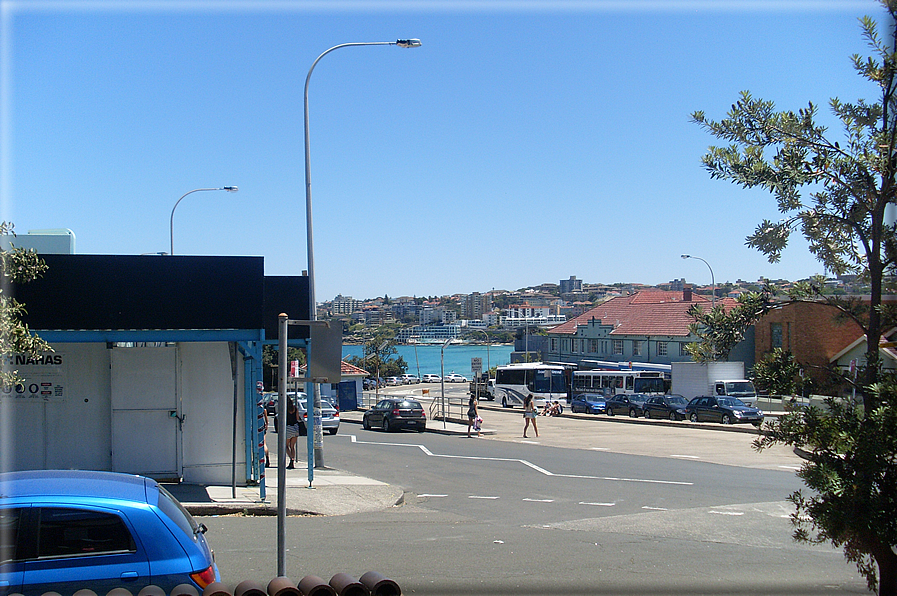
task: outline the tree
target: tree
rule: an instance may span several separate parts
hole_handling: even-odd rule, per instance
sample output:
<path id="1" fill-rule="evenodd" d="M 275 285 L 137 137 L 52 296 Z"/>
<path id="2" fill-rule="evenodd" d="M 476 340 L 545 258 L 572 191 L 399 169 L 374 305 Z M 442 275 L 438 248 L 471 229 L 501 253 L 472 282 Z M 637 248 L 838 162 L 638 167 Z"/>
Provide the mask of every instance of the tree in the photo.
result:
<path id="1" fill-rule="evenodd" d="M 0 356 L 7 357 L 16 354 L 23 354 L 37 358 L 41 353 L 53 351 L 50 345 L 29 330 L 28 326 L 22 322 L 21 317 L 26 313 L 25 306 L 14 299 L 9 293 L 9 285 L 27 283 L 41 276 L 47 269 L 46 263 L 33 251 L 13 246 L 11 250 L 0 250 L 0 274 L 2 274 L 2 286 L 0 286 Z M 20 381 L 16 370 L 4 367 L 0 374 L 0 382 L 3 386 L 10 387 Z M 14 237 L 14 224 L 0 221 L 0 235 L 10 235 Z"/>
<path id="2" fill-rule="evenodd" d="M 727 313 L 723 305 L 718 305 L 710 311 L 706 312 L 697 304 L 693 305 L 687 313 L 696 321 L 689 325 L 689 331 L 700 339 L 697 341 L 686 344 L 685 348 L 694 361 L 699 362 L 722 361 L 727 360 L 732 349 L 743 340 L 747 329 L 761 316 L 774 307 L 770 297 L 773 288 L 766 287 L 763 292 L 742 294 L 736 299 L 737 305 Z"/>
<path id="3" fill-rule="evenodd" d="M 363 357 L 348 357 L 346 361 L 360 368 L 367 370 L 380 377 L 397 376 L 405 373 L 408 366 L 395 347 L 395 332 L 385 327 L 380 327 L 366 340 L 363 346 Z"/>
<path id="4" fill-rule="evenodd" d="M 761 360 L 755 364 L 752 370 L 754 383 L 760 388 L 767 390 L 770 394 L 784 396 L 793 394 L 797 385 L 797 379 L 801 369 L 800 364 L 796 362 L 792 353 L 781 348 L 776 348 Z"/>
<path id="5" fill-rule="evenodd" d="M 758 450 L 777 444 L 793 445 L 805 451 L 807 460 L 798 474 L 816 494 L 806 497 L 799 491 L 790 496 L 797 509 L 792 517 L 797 541 L 829 542 L 843 548 L 846 558 L 855 563 L 871 589 L 882 595 L 897 595 L 897 556 L 891 546 L 897 544 L 897 522 L 893 515 L 897 501 L 897 383 L 882 374 L 879 347 L 882 332 L 896 322 L 894 308 L 883 306 L 882 297 L 888 275 L 893 276 L 897 259 L 896 224 L 885 221 L 885 208 L 896 203 L 897 169 L 897 31 L 894 27 L 897 0 L 882 0 L 890 21 L 888 34 L 881 38 L 874 20 L 866 16 L 859 21 L 873 56 L 852 58 L 855 71 L 877 87 L 878 101 L 846 103 L 834 97 L 828 104 L 843 128 L 843 137 L 836 141 L 825 127 L 817 124 L 817 106 L 811 103 L 797 112 L 776 110 L 772 102 L 756 99 L 745 90 L 723 121 L 710 121 L 701 110 L 692 114 L 693 121 L 729 145 L 710 148 L 702 160 L 711 177 L 728 180 L 747 188 L 765 188 L 774 195 L 783 218 L 776 222 L 764 220 L 746 240 L 746 244 L 764 253 L 771 262 L 778 262 L 792 232 L 801 231 L 811 251 L 830 273 L 858 275 L 870 287 L 870 301 L 864 302 L 824 294 L 823 287 L 811 279 L 788 293 L 791 300 L 824 300 L 861 325 L 866 339 L 866 360 L 859 381 L 862 405 L 828 399 L 826 411 L 812 407 L 791 412 L 767 427 L 767 435 L 754 443 Z"/>

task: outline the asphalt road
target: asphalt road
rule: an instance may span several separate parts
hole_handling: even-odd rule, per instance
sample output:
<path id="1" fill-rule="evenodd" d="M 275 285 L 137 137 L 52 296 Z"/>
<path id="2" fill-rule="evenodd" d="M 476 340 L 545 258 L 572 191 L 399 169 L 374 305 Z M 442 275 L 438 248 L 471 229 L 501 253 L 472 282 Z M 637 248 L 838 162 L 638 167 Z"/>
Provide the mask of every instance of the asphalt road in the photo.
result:
<path id="1" fill-rule="evenodd" d="M 835 548 L 793 543 L 786 496 L 802 486 L 793 469 L 800 462 L 787 450 L 758 455 L 750 449 L 751 435 L 663 425 L 642 425 L 603 420 L 540 419 L 540 439 L 523 440 L 521 413 L 484 409 L 484 417 L 495 430 L 489 438 L 475 439 L 426 433 L 383 433 L 344 423 L 339 435 L 325 438 L 326 464 L 400 486 L 406 491 L 405 505 L 373 513 L 335 517 L 290 518 L 287 523 L 287 574 L 297 581 L 307 573 L 327 578 L 340 571 L 357 576 L 374 569 L 395 579 L 407 594 L 866 594 L 865 584 Z M 273 518 L 221 517 L 204 519 L 225 581 L 234 584 L 246 579 L 268 582 L 276 573 L 276 527 Z"/>

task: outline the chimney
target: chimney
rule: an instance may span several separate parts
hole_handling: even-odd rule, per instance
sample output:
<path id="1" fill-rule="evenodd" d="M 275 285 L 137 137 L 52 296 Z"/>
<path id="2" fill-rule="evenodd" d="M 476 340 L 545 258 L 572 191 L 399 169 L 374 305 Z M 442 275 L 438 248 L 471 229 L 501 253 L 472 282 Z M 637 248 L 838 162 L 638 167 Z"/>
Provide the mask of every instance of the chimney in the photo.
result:
<path id="1" fill-rule="evenodd" d="M 692 289 L 690 285 L 686 285 L 688 286 L 684 286 L 683 293 L 683 301 L 686 302 L 691 302 L 692 300 Z"/>

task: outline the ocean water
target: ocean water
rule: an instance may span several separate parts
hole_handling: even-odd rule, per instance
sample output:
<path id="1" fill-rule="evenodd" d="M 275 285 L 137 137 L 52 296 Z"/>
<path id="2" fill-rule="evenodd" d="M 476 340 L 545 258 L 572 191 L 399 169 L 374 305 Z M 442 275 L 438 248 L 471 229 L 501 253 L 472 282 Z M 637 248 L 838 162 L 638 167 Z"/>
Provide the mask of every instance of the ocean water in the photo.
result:
<path id="1" fill-rule="evenodd" d="M 454 372 L 471 378 L 471 358 L 477 357 L 482 358 L 483 371 L 487 370 L 487 365 L 492 367 L 509 363 L 513 345 L 490 345 L 487 351 L 486 345 L 450 345 L 445 348 L 444 355 L 444 370 L 446 374 Z M 399 345 L 395 348 L 408 365 L 407 373 L 419 375 L 434 374 L 441 375 L 441 345 Z M 363 346 L 357 345 L 343 345 L 343 357 L 350 356 L 362 357 L 363 353 Z"/>

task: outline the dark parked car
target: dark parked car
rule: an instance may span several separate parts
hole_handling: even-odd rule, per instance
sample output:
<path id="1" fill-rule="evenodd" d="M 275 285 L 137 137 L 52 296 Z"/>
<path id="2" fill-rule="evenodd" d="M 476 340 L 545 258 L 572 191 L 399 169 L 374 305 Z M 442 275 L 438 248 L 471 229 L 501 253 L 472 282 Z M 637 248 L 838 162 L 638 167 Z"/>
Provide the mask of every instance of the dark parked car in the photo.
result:
<path id="1" fill-rule="evenodd" d="M 748 406 L 738 399 L 733 397 L 717 396 L 698 396 L 691 400 L 687 406 L 686 410 L 689 420 L 693 422 L 706 421 L 720 422 L 724 424 L 741 423 L 751 423 L 758 427 L 761 425 L 764 416 L 762 411 L 756 408 Z"/>
<path id="2" fill-rule="evenodd" d="M 682 395 L 666 395 L 664 396 L 654 396 L 649 398 L 645 403 L 643 410 L 646 418 L 662 418 L 672 420 L 684 420 L 687 418 L 686 409 L 688 402 Z"/>
<path id="3" fill-rule="evenodd" d="M 600 414 L 606 412 L 606 401 L 603 395 L 595 394 L 582 394 L 574 396 L 570 406 L 573 413 L 583 412 L 581 413 Z"/>
<path id="4" fill-rule="evenodd" d="M 426 426 L 426 415 L 420 402 L 412 399 L 400 398 L 390 398 L 382 400 L 364 413 L 362 423 L 364 429 L 379 428 L 387 432 L 404 428 L 408 428 L 423 432 Z"/>
<path id="5" fill-rule="evenodd" d="M 633 418 L 640 417 L 643 413 L 643 409 L 647 396 L 639 394 L 618 394 L 606 400 L 606 412 L 609 416 L 613 416 L 617 414 L 627 414 Z"/>
<path id="6" fill-rule="evenodd" d="M 196 522 L 177 500 L 154 480 L 136 475 L 76 470 L 41 470 L 0 474 L 0 592 L 36 596 L 52 592 L 70 595 L 81 589 L 89 589 L 98 594 L 105 594 L 115 588 L 124 588 L 134 595 L 147 585 L 156 585 L 168 594 L 179 584 L 190 584 L 201 594 L 204 588 L 221 578 L 204 535 L 205 526 Z"/>

